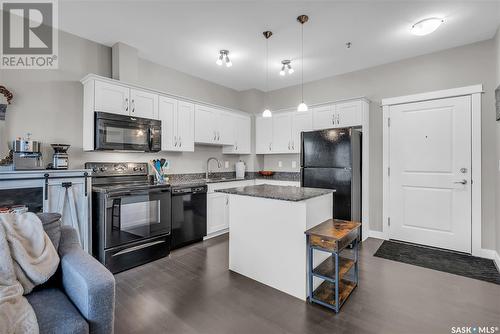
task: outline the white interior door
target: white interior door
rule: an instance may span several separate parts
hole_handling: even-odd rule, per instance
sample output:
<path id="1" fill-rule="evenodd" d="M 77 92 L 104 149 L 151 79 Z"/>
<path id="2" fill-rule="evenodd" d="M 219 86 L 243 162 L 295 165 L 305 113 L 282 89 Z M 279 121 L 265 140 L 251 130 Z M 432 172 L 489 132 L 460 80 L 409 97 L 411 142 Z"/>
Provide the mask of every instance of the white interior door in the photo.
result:
<path id="1" fill-rule="evenodd" d="M 471 96 L 460 97 L 391 106 L 389 112 L 390 121 L 389 134 L 390 200 L 389 211 L 390 222 L 389 231 L 390 238 L 415 243 L 470 253 L 471 248 Z"/>

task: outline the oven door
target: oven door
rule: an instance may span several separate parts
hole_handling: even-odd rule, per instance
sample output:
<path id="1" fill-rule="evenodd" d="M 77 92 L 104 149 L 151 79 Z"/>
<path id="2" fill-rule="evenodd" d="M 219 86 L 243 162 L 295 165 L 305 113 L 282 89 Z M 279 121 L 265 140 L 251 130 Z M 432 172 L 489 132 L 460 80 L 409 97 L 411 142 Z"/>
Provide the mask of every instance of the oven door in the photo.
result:
<path id="1" fill-rule="evenodd" d="M 156 152 L 161 149 L 161 125 L 160 121 L 148 119 L 99 112 L 95 112 L 95 150 L 122 150 L 133 151 Z"/>
<path id="2" fill-rule="evenodd" d="M 111 194 L 106 198 L 105 229 L 105 249 L 111 248 L 158 236 L 171 234 L 171 196 L 170 189 L 153 189 L 151 190 L 126 192 Z"/>

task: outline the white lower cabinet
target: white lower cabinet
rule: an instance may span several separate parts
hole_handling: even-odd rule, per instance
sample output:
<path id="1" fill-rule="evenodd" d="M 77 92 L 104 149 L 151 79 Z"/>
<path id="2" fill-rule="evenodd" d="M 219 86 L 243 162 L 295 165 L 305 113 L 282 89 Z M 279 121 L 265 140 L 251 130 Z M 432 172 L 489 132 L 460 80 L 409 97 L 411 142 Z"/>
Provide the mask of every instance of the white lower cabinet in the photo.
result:
<path id="1" fill-rule="evenodd" d="M 207 194 L 207 236 L 224 230 L 229 227 L 229 216 L 228 195 L 224 193 L 219 193 L 216 192 Z"/>

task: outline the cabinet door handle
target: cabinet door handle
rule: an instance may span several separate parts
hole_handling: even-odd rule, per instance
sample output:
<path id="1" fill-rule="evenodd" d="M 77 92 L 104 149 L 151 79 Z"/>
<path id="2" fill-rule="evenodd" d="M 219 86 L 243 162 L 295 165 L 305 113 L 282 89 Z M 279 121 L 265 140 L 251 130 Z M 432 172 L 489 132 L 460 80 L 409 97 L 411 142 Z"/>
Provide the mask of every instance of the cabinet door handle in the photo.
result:
<path id="1" fill-rule="evenodd" d="M 131 112 L 134 113 L 135 111 L 135 101 L 133 98 L 131 101 L 131 108 L 132 108 Z"/>
<path id="2" fill-rule="evenodd" d="M 221 132 L 217 131 L 217 140 L 220 141 L 220 133 Z"/>
<path id="3" fill-rule="evenodd" d="M 292 150 L 296 149 L 294 147 L 294 141 L 292 141 Z"/>
<path id="4" fill-rule="evenodd" d="M 215 130 L 214 133 L 214 142 L 217 138 L 217 134 Z"/>
<path id="5" fill-rule="evenodd" d="M 271 142 L 269 145 L 269 151 L 271 151 Z"/>
<path id="6" fill-rule="evenodd" d="M 226 207 L 228 204 L 229 198 L 230 197 L 226 196 Z"/>
<path id="7" fill-rule="evenodd" d="M 182 140 L 180 136 L 178 138 L 179 143 L 179 147 L 182 147 Z"/>
<path id="8" fill-rule="evenodd" d="M 174 147 L 177 147 L 177 138 L 178 137 L 174 136 Z"/>
<path id="9" fill-rule="evenodd" d="M 128 112 L 129 108 L 128 98 L 125 98 L 124 104 L 125 110 L 126 111 Z"/>

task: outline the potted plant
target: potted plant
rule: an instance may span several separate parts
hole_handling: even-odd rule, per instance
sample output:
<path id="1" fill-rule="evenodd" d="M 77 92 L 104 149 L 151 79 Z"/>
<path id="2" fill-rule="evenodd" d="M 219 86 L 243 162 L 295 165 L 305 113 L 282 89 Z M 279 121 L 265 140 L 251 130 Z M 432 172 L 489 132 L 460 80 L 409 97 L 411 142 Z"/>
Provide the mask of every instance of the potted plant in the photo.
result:
<path id="1" fill-rule="evenodd" d="M 0 120 L 4 120 L 5 118 L 6 111 L 8 103 L 9 104 L 10 104 L 13 97 L 13 94 L 5 87 L 0 85 L 0 94 L 3 95 L 3 99 L 1 95 L 0 98 Z"/>

